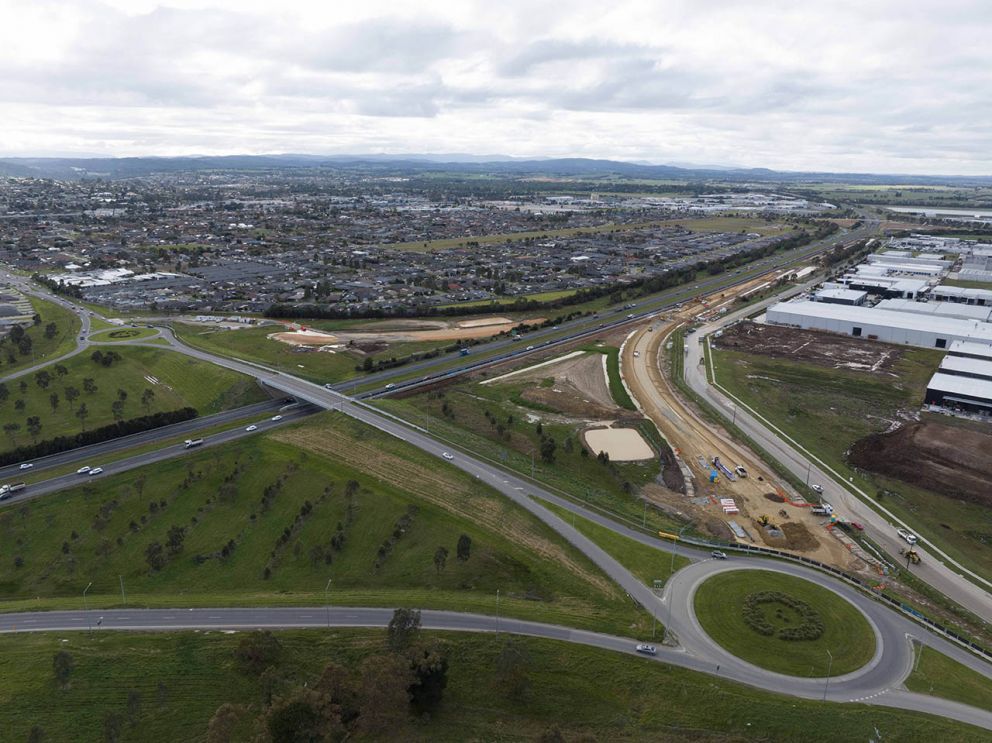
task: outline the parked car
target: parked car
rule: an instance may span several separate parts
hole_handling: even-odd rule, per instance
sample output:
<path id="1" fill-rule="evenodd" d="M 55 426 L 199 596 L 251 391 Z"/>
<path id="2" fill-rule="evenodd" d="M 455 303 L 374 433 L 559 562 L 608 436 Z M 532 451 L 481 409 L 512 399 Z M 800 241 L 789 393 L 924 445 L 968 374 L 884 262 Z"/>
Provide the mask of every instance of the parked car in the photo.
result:
<path id="1" fill-rule="evenodd" d="M 453 460 L 454 456 L 450 453 L 446 451 L 445 450 L 442 454 L 443 457 L 448 460 Z"/>
<path id="2" fill-rule="evenodd" d="M 76 470 L 77 474 L 84 474 L 88 473 L 91 469 L 91 467 L 87 465 Z"/>
<path id="3" fill-rule="evenodd" d="M 245 428 L 246 432 L 252 432 L 257 430 L 259 426 L 252 424 Z"/>
<path id="4" fill-rule="evenodd" d="M 902 528 L 897 529 L 897 534 L 906 542 L 911 545 L 915 545 L 918 541 L 918 537 L 914 534 L 907 530 Z"/>
<path id="5" fill-rule="evenodd" d="M 94 476 L 100 474 L 104 471 L 102 467 L 97 467 L 90 469 L 88 473 L 89 476 Z"/>
<path id="6" fill-rule="evenodd" d="M 727 559 L 727 555 L 725 552 L 718 550 L 712 550 L 711 553 L 711 557 L 718 559 Z"/>
<path id="7" fill-rule="evenodd" d="M 657 650 L 655 646 L 647 644 L 637 644 L 636 647 L 636 652 L 648 655 L 654 656 L 657 654 Z"/>

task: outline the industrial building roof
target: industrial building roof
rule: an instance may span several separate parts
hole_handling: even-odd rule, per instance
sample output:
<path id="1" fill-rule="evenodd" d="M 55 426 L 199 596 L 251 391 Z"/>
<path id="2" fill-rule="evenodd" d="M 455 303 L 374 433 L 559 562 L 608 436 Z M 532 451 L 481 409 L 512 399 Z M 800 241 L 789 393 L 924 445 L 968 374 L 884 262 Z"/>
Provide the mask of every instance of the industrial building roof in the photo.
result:
<path id="1" fill-rule="evenodd" d="M 975 299 L 979 299 L 992 300 L 992 290 L 968 287 L 963 287 L 939 285 L 933 288 L 933 293 L 948 296 L 954 296 Z"/>
<path id="2" fill-rule="evenodd" d="M 913 332 L 927 332 L 934 333 L 954 339 L 984 341 L 992 344 L 992 324 L 955 318 L 930 316 L 889 310 L 807 301 L 782 302 L 769 308 L 769 312 L 812 317 L 851 323 L 855 325 L 873 324 Z"/>
<path id="3" fill-rule="evenodd" d="M 952 395 L 962 395 L 983 400 L 992 401 L 992 381 L 938 373 L 933 376 L 928 384 L 928 390 L 933 390 Z"/>
<path id="4" fill-rule="evenodd" d="M 865 300 L 867 293 L 863 291 L 841 288 L 825 288 L 817 291 L 815 295 L 818 300 L 829 299 L 847 301 L 853 303 L 858 303 Z"/>
<path id="5" fill-rule="evenodd" d="M 948 351 L 949 355 L 960 355 L 992 359 L 992 344 L 971 341 L 955 340 L 951 342 Z"/>
<path id="6" fill-rule="evenodd" d="M 905 299 L 885 299 L 874 305 L 876 309 L 915 313 L 925 315 L 966 319 L 988 322 L 992 307 L 939 301 L 921 302 Z"/>
<path id="7" fill-rule="evenodd" d="M 985 378 L 992 381 L 992 360 L 970 358 L 955 356 L 945 355 L 941 362 L 938 373 L 945 371 Z"/>

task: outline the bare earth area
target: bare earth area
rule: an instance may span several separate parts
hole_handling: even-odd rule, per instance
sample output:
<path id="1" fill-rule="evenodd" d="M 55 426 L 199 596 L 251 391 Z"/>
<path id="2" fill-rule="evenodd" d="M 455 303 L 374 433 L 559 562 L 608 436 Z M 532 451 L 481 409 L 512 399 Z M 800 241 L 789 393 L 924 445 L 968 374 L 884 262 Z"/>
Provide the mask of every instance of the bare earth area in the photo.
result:
<path id="1" fill-rule="evenodd" d="M 608 455 L 611 461 L 635 461 L 651 459 L 655 454 L 638 431 L 630 428 L 599 428 L 587 430 L 583 434 L 588 447 L 597 454 L 604 452 Z"/>
<path id="2" fill-rule="evenodd" d="M 375 342 L 384 343 L 399 343 L 466 340 L 488 338 L 525 324 L 540 324 L 544 318 L 517 321 L 500 317 L 492 317 L 461 321 L 410 321 L 406 324 L 402 321 L 393 321 L 372 326 L 368 330 L 324 332 L 310 328 L 272 333 L 269 338 L 295 346 L 307 345 L 328 346 L 345 345 L 350 342 L 361 343 Z"/>
<path id="3" fill-rule="evenodd" d="M 560 362 L 538 366 L 507 377 L 506 382 L 531 382 L 536 384 L 523 391 L 521 396 L 530 402 L 538 403 L 579 419 L 600 419 L 621 416 L 626 412 L 616 406 L 609 390 L 603 365 L 604 355 L 596 353 L 585 353 L 577 356 L 564 357 Z M 539 386 L 542 380 L 553 379 L 553 386 Z M 502 380 L 493 380 L 498 384 Z"/>
<path id="4" fill-rule="evenodd" d="M 872 341 L 867 341 L 825 332 L 746 322 L 740 322 L 726 329 L 719 338 L 714 339 L 714 345 L 719 348 L 809 363 L 831 368 L 860 370 L 883 374 L 901 357 L 902 351 L 897 347 Z"/>
<path id="5" fill-rule="evenodd" d="M 857 442 L 849 452 L 849 461 L 859 468 L 892 477 L 942 495 L 965 500 L 992 508 L 992 435 L 931 422 L 908 424 L 891 433 L 873 434 Z"/>

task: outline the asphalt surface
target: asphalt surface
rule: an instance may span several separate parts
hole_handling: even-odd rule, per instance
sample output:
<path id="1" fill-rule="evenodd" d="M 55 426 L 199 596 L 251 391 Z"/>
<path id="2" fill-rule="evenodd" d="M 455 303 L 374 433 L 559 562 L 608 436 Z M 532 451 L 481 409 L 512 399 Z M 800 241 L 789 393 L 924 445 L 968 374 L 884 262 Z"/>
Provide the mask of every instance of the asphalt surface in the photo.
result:
<path id="1" fill-rule="evenodd" d="M 896 555 L 905 544 L 896 534 L 897 525 L 914 530 L 893 515 L 879 512 L 884 506 L 866 504 L 871 495 L 857 490 L 853 485 L 844 486 L 799 450 L 797 443 L 785 439 L 786 434 L 774 430 L 747 408 L 737 405 L 707 381 L 703 357 L 703 344 L 698 340 L 759 309 L 762 303 L 706 324 L 686 337 L 688 349 L 684 365 L 686 381 L 694 391 L 727 416 L 736 408 L 735 424 L 799 479 L 805 482 L 809 471 L 809 484 L 820 484 L 824 490 L 823 497 L 844 515 L 863 524 L 868 534 L 891 555 Z M 992 595 L 963 574 L 970 571 L 922 539 L 918 548 L 923 559 L 921 563 L 910 568 L 915 575 L 979 617 L 992 618 Z M 989 582 L 974 576 L 988 587 Z"/>
<path id="2" fill-rule="evenodd" d="M 100 457 L 110 456 L 122 450 L 181 435 L 197 438 L 197 433 L 210 428 L 244 418 L 267 413 L 275 414 L 281 408 L 286 407 L 285 397 L 265 401 L 181 422 L 38 458 L 29 461 L 32 466 L 30 470 L 21 470 L 19 464 L 0 467 L 0 481 L 6 482 L 32 474 L 69 464 L 86 463 Z"/>

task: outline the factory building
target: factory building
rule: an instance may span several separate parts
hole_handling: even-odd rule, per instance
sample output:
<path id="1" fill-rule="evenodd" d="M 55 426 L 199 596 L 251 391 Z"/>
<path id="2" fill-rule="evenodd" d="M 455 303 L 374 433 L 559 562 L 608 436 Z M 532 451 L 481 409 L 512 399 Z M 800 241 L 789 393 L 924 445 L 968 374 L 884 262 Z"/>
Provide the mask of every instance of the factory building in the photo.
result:
<path id="1" fill-rule="evenodd" d="M 952 355 L 948 353 L 943 359 L 939 368 L 928 384 L 925 399 L 926 404 L 948 409 L 986 415 L 992 412 L 992 358 L 972 358 Z M 987 351 L 992 352 L 992 346 L 986 346 Z"/>
<path id="2" fill-rule="evenodd" d="M 930 288 L 930 283 L 924 280 L 885 276 L 869 276 L 861 274 L 848 274 L 839 278 L 838 282 L 849 288 L 888 298 L 898 298 L 915 299 L 926 294 Z"/>
<path id="3" fill-rule="evenodd" d="M 938 285 L 931 290 L 930 295 L 934 300 L 992 307 L 992 291 L 984 289 L 965 287 Z"/>
<path id="4" fill-rule="evenodd" d="M 992 344 L 992 323 L 898 311 L 805 301 L 779 303 L 769 308 L 766 316 L 769 323 L 809 329 L 817 329 L 896 344 L 945 349 L 954 341 L 973 341 Z"/>
<path id="5" fill-rule="evenodd" d="M 984 359 L 992 361 L 992 345 L 978 342 L 964 341 L 953 341 L 948 349 L 948 356 L 965 358 Z"/>
<path id="6" fill-rule="evenodd" d="M 836 304 L 854 306 L 864 306 L 868 294 L 864 291 L 860 291 L 844 288 L 822 288 L 815 293 L 815 301 Z M 910 301 L 908 300 L 899 300 L 902 301 Z"/>
<path id="7" fill-rule="evenodd" d="M 875 304 L 875 309 L 907 312 L 938 317 L 947 317 L 985 322 L 989 322 L 992 311 L 992 307 L 988 307 L 937 301 L 924 302 L 902 299 L 885 299 Z"/>

